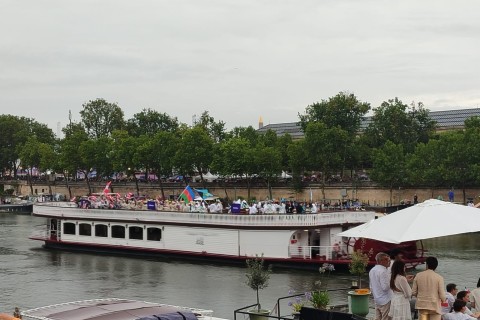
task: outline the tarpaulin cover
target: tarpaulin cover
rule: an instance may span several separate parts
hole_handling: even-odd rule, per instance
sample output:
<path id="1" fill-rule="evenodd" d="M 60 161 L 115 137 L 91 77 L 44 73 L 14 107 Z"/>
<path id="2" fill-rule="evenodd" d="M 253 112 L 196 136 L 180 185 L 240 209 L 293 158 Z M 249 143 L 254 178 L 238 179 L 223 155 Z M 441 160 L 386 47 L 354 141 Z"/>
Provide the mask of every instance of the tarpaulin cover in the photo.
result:
<path id="1" fill-rule="evenodd" d="M 197 320 L 196 316 L 190 311 L 170 306 L 146 302 L 120 299 L 101 299 L 97 300 L 90 300 L 54 305 L 46 307 L 28 310 L 22 313 L 26 316 L 34 319 L 63 320 L 129 320 L 152 319 L 156 320 L 160 319 L 169 320 Z"/>

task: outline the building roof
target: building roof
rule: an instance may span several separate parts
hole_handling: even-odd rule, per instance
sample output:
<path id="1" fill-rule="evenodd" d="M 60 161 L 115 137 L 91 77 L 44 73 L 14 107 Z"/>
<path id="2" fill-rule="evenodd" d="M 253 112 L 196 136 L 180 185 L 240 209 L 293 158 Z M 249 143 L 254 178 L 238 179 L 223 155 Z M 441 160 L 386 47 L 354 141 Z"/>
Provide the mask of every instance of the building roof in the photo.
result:
<path id="1" fill-rule="evenodd" d="M 463 128 L 466 119 L 476 116 L 480 116 L 480 108 L 472 108 L 468 109 L 462 109 L 438 111 L 430 111 L 429 115 L 437 124 L 437 130 L 442 131 L 454 129 Z M 282 136 L 288 133 L 292 136 L 293 139 L 303 138 L 304 134 L 300 125 L 300 121 L 297 122 L 270 124 L 266 125 L 258 129 L 258 132 L 263 133 L 268 130 L 272 130 L 276 132 L 277 136 Z M 364 118 L 360 125 L 362 132 L 372 121 L 372 117 L 370 116 Z"/>

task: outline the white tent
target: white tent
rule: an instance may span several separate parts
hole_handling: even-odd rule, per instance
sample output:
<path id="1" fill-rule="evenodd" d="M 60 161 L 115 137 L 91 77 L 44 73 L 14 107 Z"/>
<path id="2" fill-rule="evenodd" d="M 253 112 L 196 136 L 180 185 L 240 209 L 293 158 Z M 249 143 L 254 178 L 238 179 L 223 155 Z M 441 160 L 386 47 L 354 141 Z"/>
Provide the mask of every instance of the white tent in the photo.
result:
<path id="1" fill-rule="evenodd" d="M 465 233 L 476 232 L 480 231 L 480 209 L 476 208 L 433 199 L 429 199 L 422 203 L 400 210 L 388 215 L 366 223 L 338 234 L 338 236 L 363 238 L 379 240 L 384 242 L 395 243 L 432 238 Z"/>

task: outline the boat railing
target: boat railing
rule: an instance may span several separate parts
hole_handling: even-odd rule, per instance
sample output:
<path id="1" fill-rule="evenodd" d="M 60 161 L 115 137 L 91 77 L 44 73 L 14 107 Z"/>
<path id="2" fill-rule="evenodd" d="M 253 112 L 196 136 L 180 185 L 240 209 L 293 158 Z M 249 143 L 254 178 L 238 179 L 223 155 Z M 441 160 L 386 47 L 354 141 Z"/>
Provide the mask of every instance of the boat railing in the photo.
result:
<path id="1" fill-rule="evenodd" d="M 254 215 L 220 214 L 196 213 L 172 212 L 150 210 L 127 210 L 93 209 L 70 208 L 59 206 L 49 206 L 43 205 L 35 205 L 33 211 L 34 215 L 53 216 L 69 218 L 85 218 L 113 220 L 134 221 L 171 222 L 172 223 L 191 223 L 209 225 L 233 225 L 266 226 L 284 226 L 313 227 L 317 226 L 350 223 L 356 224 L 363 223 L 374 218 L 375 213 L 368 211 L 349 211 L 333 212 L 314 214 L 288 214 Z"/>
<path id="2" fill-rule="evenodd" d="M 290 257 L 294 258 L 309 259 L 334 260 L 348 259 L 348 255 L 342 252 L 337 251 L 335 246 L 301 246 L 289 245 L 289 253 Z"/>

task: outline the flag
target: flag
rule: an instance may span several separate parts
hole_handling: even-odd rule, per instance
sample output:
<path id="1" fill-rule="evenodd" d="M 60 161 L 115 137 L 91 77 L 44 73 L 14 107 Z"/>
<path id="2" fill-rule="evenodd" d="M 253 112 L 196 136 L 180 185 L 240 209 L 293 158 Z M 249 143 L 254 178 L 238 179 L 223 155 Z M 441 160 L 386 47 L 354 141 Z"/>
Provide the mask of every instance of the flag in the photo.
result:
<path id="1" fill-rule="evenodd" d="M 195 192 L 188 184 L 187 186 L 179 196 L 178 200 L 182 199 L 183 201 L 184 199 L 185 203 L 189 203 L 189 202 L 194 200 L 197 196 L 199 196 L 197 192 Z"/>
<path id="2" fill-rule="evenodd" d="M 111 181 L 108 181 L 103 191 L 104 194 L 105 192 L 105 194 L 110 192 L 110 189 Z"/>

